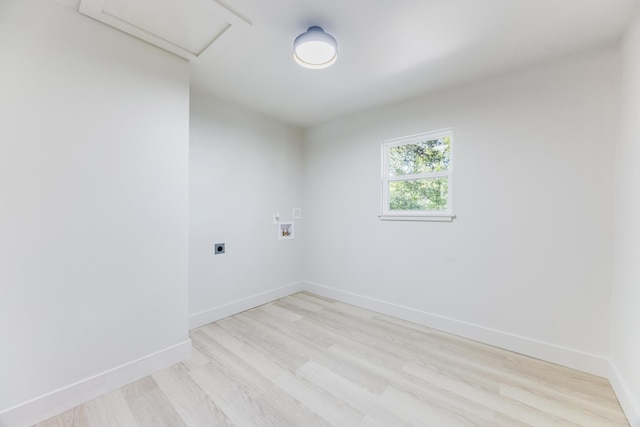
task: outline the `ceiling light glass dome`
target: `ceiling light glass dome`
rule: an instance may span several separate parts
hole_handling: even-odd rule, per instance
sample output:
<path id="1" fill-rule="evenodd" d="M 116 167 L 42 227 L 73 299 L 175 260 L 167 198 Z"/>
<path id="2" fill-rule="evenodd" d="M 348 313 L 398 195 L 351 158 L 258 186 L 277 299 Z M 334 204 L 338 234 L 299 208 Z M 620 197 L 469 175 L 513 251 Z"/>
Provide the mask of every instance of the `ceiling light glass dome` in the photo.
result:
<path id="1" fill-rule="evenodd" d="M 294 41 L 294 58 L 298 64 L 306 68 L 315 69 L 322 69 L 331 66 L 337 59 L 337 43 L 334 37 L 327 33 L 319 26 L 311 26 L 306 32 L 299 35 Z"/>

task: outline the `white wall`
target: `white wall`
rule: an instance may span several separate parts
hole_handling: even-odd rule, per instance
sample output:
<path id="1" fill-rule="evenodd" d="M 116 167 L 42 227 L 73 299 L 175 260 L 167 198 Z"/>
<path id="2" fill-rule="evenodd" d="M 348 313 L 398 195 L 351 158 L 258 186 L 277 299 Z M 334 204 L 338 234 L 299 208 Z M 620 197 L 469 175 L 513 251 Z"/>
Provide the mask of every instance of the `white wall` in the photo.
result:
<path id="1" fill-rule="evenodd" d="M 3 0 L 0 10 L 0 264 L 0 425 L 20 425 L 19 415 L 7 409 L 171 347 L 187 342 L 188 98 L 188 62 L 79 14 L 73 9 L 48 0 Z M 34 417 L 54 410 L 45 402 L 34 415 L 32 406 L 24 410 Z M 100 384 L 103 390 L 119 384 Z"/>
<path id="2" fill-rule="evenodd" d="M 190 151 L 190 212 L 189 275 L 191 327 L 196 327 L 292 292 L 301 278 L 301 260 L 300 241 L 305 238 L 304 220 L 296 222 L 296 239 L 277 241 L 277 225 L 272 224 L 272 213 L 280 212 L 281 220 L 292 220 L 292 207 L 301 207 L 301 134 L 299 130 L 236 106 L 202 95 L 192 94 L 191 106 Z M 214 255 L 213 245 L 220 242 L 226 243 L 226 254 Z"/>
<path id="3" fill-rule="evenodd" d="M 516 343 L 521 336 L 533 350 L 515 345 L 515 349 L 531 354 L 540 342 L 559 354 L 556 361 L 601 373 L 609 350 L 609 309 L 612 242 L 613 166 L 618 94 L 618 51 L 612 47 L 519 71 L 346 118 L 309 130 L 304 153 L 307 281 L 338 291 L 411 308 L 460 327 L 454 330 L 480 339 L 483 332 L 514 334 Z M 380 141 L 447 127 L 454 128 L 454 213 L 459 217 L 452 223 L 380 222 L 377 217 L 380 209 Z M 536 354 L 554 359 L 543 351 Z"/>
<path id="4" fill-rule="evenodd" d="M 612 360 L 616 376 L 614 383 L 632 425 L 640 427 L 640 221 L 640 169 L 638 165 L 640 161 L 640 11 L 638 11 L 627 33 L 622 46 L 623 96 L 623 106 L 621 118 L 621 135 L 616 154 L 615 184 L 616 192 L 615 215 L 614 274 L 612 297 Z"/>

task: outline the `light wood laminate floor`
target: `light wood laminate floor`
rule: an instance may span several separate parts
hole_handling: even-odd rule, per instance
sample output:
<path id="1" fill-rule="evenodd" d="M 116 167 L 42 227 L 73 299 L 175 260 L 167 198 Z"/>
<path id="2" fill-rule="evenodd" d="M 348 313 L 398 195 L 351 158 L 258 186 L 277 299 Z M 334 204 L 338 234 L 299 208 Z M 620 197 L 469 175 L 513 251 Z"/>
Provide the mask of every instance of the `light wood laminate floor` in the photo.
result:
<path id="1" fill-rule="evenodd" d="M 37 425 L 41 427 L 66 426 L 117 427 L 208 426 L 439 426 L 629 426 L 610 385 L 605 379 L 500 349 L 307 293 L 299 293 L 191 331 L 193 357 Z"/>

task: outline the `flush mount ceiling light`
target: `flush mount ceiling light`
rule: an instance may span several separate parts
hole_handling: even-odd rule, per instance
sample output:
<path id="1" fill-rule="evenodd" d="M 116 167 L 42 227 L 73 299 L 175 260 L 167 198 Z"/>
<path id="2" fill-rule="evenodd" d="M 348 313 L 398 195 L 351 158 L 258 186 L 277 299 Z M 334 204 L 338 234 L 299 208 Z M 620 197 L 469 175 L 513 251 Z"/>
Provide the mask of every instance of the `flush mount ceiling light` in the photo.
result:
<path id="1" fill-rule="evenodd" d="M 297 63 L 306 68 L 315 69 L 322 69 L 331 66 L 337 60 L 337 43 L 334 37 L 327 33 L 319 26 L 311 26 L 306 32 L 299 35 L 294 41 L 294 58 Z"/>

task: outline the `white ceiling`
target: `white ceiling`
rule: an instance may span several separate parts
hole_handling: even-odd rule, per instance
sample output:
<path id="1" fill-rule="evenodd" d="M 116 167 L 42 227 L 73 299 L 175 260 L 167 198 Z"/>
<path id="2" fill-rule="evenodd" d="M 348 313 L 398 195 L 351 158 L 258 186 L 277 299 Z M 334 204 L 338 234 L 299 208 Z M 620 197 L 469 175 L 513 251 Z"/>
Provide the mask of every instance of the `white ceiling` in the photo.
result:
<path id="1" fill-rule="evenodd" d="M 640 0 L 313 0 L 219 0 L 222 4 L 252 24 L 248 32 L 207 60 L 191 62 L 191 79 L 193 90 L 203 91 L 262 112 L 291 124 L 309 126 L 372 107 L 404 99 L 493 73 L 618 40 L 632 11 Z M 308 70 L 297 65 L 292 58 L 292 40 L 310 25 L 320 25 L 338 40 L 339 56 L 335 66 L 324 70 Z"/>

